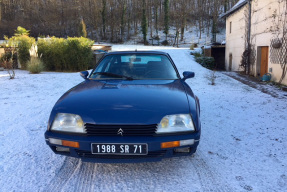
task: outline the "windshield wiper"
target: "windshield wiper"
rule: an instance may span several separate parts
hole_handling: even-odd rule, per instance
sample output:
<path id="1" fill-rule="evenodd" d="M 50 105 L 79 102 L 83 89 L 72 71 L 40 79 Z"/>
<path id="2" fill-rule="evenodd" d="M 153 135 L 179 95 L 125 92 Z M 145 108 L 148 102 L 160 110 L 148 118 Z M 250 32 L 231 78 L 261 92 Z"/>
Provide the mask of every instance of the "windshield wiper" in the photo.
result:
<path id="1" fill-rule="evenodd" d="M 128 76 L 116 74 L 107 72 L 95 72 L 92 74 L 96 74 L 103 75 L 113 77 L 126 78 L 128 80 L 133 80 L 133 78 Z"/>

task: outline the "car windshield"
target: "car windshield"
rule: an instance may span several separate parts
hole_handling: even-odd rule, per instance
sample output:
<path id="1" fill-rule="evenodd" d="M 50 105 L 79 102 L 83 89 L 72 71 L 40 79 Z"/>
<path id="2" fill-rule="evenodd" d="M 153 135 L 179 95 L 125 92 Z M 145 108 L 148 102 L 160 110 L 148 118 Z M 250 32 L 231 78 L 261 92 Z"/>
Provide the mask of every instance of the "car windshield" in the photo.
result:
<path id="1" fill-rule="evenodd" d="M 121 78 L 129 80 L 138 79 L 178 79 L 177 73 L 174 67 L 168 57 L 164 55 L 144 54 L 125 54 L 121 55 L 115 54 L 117 55 L 109 55 L 104 58 L 98 65 L 89 78 L 96 79 L 114 79 Z"/>

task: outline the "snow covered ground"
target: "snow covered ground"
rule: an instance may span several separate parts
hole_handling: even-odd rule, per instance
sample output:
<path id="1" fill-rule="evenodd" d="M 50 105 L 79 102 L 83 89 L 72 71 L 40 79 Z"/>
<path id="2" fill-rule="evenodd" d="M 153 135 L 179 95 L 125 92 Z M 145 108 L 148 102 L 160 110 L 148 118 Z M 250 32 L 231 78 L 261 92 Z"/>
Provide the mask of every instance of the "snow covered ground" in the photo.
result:
<path id="1" fill-rule="evenodd" d="M 188 26 L 185 30 L 183 41 L 179 41 L 179 47 L 183 47 L 188 48 L 193 44 L 198 44 L 198 47 L 209 45 L 211 44 L 212 40 L 212 35 L 210 31 L 208 31 L 205 27 L 205 31 L 201 33 L 201 38 L 198 37 L 200 37 L 198 28 L 194 26 Z M 138 43 L 143 41 L 143 37 L 141 33 L 138 33 L 136 36 L 132 36 L 130 40 L 124 42 L 124 44 L 129 45 L 134 44 L 138 44 Z M 169 34 L 167 39 L 172 47 L 173 43 L 174 44 L 176 33 L 176 28 L 174 27 L 170 27 L 169 30 Z M 220 29 L 220 30 L 216 35 L 216 42 L 225 44 L 225 29 Z M 157 32 L 160 38 L 159 43 L 160 43 L 165 40 L 165 35 L 163 31 L 163 30 Z M 149 44 L 152 44 L 151 40 L 149 40 L 151 38 L 150 33 L 150 28 L 148 31 L 147 41 L 148 40 Z M 153 37 L 155 37 L 156 36 L 155 29 L 153 29 Z M 155 40 L 152 43 L 157 44 L 158 42 L 159 41 Z M 141 31 L 140 27 L 137 31 Z"/>
<path id="2" fill-rule="evenodd" d="M 287 94 L 287 92 L 282 90 L 283 89 L 270 82 L 264 82 L 259 80 L 259 77 L 254 77 L 243 74 L 241 73 L 243 72 L 235 72 L 227 71 L 222 73 L 225 74 L 250 86 L 251 87 L 255 88 L 265 93 L 269 94 L 274 97 L 279 98 L 286 98 Z"/>
<path id="3" fill-rule="evenodd" d="M 186 81 L 201 100 L 202 137 L 198 150 L 195 155 L 188 157 L 166 159 L 160 162 L 152 163 L 128 164 L 102 164 L 84 163 L 77 159 L 55 155 L 45 143 L 44 135 L 50 111 L 57 100 L 68 89 L 82 81 L 79 73 L 67 73 L 45 72 L 35 75 L 30 74 L 26 71 L 16 70 L 16 79 L 10 81 L 5 71 L 0 71 L 0 192 L 21 191 L 150 191 L 196 191 L 200 192 L 213 191 L 287 191 L 287 113 L 287 97 L 276 98 L 241 83 L 222 73 L 216 72 L 216 86 L 210 85 L 206 77 L 211 72 L 195 62 L 187 49 L 178 49 L 166 47 L 151 47 L 119 45 L 113 46 L 113 50 L 154 49 L 166 51 L 172 56 L 181 74 L 185 70 L 195 71 L 196 77 Z"/>

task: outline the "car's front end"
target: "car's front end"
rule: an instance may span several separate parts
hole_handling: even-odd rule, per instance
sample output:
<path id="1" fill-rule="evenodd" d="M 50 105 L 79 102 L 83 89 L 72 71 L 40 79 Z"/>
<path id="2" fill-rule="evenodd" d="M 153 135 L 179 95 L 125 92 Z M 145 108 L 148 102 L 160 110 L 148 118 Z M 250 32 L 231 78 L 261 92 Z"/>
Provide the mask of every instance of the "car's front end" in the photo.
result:
<path id="1" fill-rule="evenodd" d="M 47 143 L 56 154 L 65 155 L 80 158 L 84 161 L 106 163 L 127 163 L 142 162 L 159 161 L 164 158 L 189 155 L 194 153 L 199 143 L 200 132 L 189 134 L 181 135 L 159 136 L 88 136 L 77 136 L 65 134 L 46 132 L 45 136 Z M 105 151 L 110 150 L 111 153 L 92 153 L 93 144 L 95 148 L 99 146 L 101 151 L 105 145 Z M 113 154 L 112 149 L 114 145 L 119 145 L 121 154 Z M 143 151 L 146 146 L 146 152 L 142 154 L 138 153 L 141 146 Z M 134 150 L 137 150 L 138 154 L 134 154 Z M 96 149 L 93 152 L 97 152 Z M 137 149 L 134 147 L 137 146 Z M 109 145 L 110 149 L 108 149 Z"/>
<path id="2" fill-rule="evenodd" d="M 190 155 L 196 151 L 200 138 L 201 127 L 199 117 L 199 103 L 188 86 L 183 79 L 178 78 L 172 79 L 119 79 L 117 74 L 116 78 L 93 79 L 86 78 L 84 82 L 73 88 L 63 95 L 55 105 L 51 113 L 47 129 L 45 136 L 46 142 L 55 153 L 73 157 L 80 158 L 84 161 L 108 163 L 112 163 L 160 161 L 162 158 Z M 143 66 L 135 66 L 134 70 L 141 70 Z M 100 72 L 100 76 L 107 75 L 111 75 L 106 72 Z"/>

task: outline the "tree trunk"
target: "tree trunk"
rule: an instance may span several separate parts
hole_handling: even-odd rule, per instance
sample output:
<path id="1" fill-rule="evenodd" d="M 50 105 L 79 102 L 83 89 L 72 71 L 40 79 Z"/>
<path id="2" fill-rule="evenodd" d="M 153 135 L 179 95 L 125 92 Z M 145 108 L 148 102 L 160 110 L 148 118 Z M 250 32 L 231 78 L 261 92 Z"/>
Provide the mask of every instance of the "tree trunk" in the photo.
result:
<path id="1" fill-rule="evenodd" d="M 198 22 L 199 30 L 199 39 L 201 39 L 202 26 L 201 25 L 201 20 L 200 18 Z"/>
<path id="2" fill-rule="evenodd" d="M 102 13 L 102 25 L 103 31 L 102 29 L 103 37 L 105 40 L 106 38 L 106 0 L 102 0 L 103 5 L 101 13 Z"/>
<path id="3" fill-rule="evenodd" d="M 61 22 L 62 30 L 61 31 L 62 35 L 60 36 L 64 37 L 66 35 L 65 22 L 64 11 L 64 7 L 63 0 L 61 0 Z"/>
<path id="4" fill-rule="evenodd" d="M 148 43 L 147 42 L 147 37 L 146 39 L 147 35 L 147 32 L 148 28 L 147 23 L 146 8 L 147 7 L 146 4 L 146 0 L 142 0 L 142 23 L 141 23 L 143 38 L 144 44 Z"/>
<path id="5" fill-rule="evenodd" d="M 184 14 L 182 21 L 181 30 L 181 41 L 183 41 L 185 28 L 186 22 L 186 18 Z"/>
<path id="6" fill-rule="evenodd" d="M 165 40 L 167 40 L 167 36 L 169 33 L 169 0 L 164 0 L 164 30 L 165 36 L 166 34 Z"/>
<path id="7" fill-rule="evenodd" d="M 150 36 L 152 39 L 153 35 L 153 24 L 152 20 L 153 16 L 153 10 L 152 12 L 153 7 L 153 3 L 150 3 L 153 1 L 149 1 L 149 5 L 148 3 L 149 9 L 149 17 L 148 15 L 149 19 L 150 32 Z"/>
<path id="8" fill-rule="evenodd" d="M 154 9 L 155 11 L 155 26 L 156 34 L 158 37 L 158 5 L 156 1 Z"/>
<path id="9" fill-rule="evenodd" d="M 124 34 L 125 22 L 126 7 L 126 3 L 124 0 L 123 5 L 121 19 L 121 25 L 120 29 L 121 37 L 121 41 L 123 41 Z"/>
<path id="10" fill-rule="evenodd" d="M 131 20 L 130 15 L 131 17 L 130 11 L 128 11 L 128 15 L 127 28 L 127 37 L 129 40 L 130 36 L 130 32 L 131 24 Z"/>

